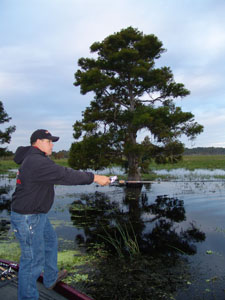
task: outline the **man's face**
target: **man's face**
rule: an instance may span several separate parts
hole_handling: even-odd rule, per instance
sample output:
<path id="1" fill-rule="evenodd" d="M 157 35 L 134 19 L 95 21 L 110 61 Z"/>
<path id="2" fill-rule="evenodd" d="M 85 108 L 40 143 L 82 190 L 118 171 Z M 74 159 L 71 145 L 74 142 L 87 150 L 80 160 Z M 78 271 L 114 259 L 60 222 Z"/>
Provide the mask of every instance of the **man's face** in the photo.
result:
<path id="1" fill-rule="evenodd" d="M 45 139 L 39 139 L 35 142 L 35 146 L 37 146 L 41 151 L 45 152 L 45 154 L 49 156 L 50 155 L 52 154 L 53 144 L 51 140 Z"/>

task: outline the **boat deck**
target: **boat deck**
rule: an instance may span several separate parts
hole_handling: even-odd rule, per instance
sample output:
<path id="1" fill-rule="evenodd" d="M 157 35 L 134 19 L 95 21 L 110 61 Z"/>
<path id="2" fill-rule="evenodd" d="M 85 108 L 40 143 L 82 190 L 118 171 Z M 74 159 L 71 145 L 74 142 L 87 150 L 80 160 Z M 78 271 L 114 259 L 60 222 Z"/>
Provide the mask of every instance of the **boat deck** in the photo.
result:
<path id="1" fill-rule="evenodd" d="M 0 299 L 9 300 L 17 300 L 18 282 L 18 274 L 19 264 L 0 259 Z M 51 290 L 48 289 L 42 284 L 43 280 L 42 274 L 37 281 L 37 286 L 39 293 L 39 300 L 93 300 L 93 299 L 73 288 L 69 286 L 65 283 L 61 281 Z"/>
<path id="2" fill-rule="evenodd" d="M 9 300 L 16 300 L 17 298 L 17 289 L 18 287 L 17 278 L 12 280 L 6 284 L 0 287 L 0 299 Z M 50 290 L 46 289 L 42 283 L 38 282 L 37 283 L 37 284 L 39 292 L 39 300 L 63 300 L 68 299 L 59 294 L 54 290 Z"/>

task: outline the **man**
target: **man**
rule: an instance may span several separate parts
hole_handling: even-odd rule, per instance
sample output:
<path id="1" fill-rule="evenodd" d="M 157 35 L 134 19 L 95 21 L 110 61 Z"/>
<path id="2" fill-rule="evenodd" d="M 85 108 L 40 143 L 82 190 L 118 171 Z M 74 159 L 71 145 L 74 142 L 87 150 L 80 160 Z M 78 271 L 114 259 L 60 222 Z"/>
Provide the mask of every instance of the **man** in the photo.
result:
<path id="1" fill-rule="evenodd" d="M 36 286 L 36 282 L 42 271 L 44 271 L 44 285 L 48 288 L 53 288 L 57 282 L 64 278 L 67 274 L 66 270 L 58 272 L 57 265 L 57 239 L 55 231 L 49 221 L 47 214 L 53 204 L 54 198 L 54 184 L 69 185 L 80 185 L 89 184 L 95 182 L 101 185 L 108 185 L 110 181 L 109 177 L 96 175 L 90 172 L 83 172 L 60 166 L 54 163 L 48 156 L 52 154 L 53 142 L 58 141 L 59 137 L 53 136 L 47 130 L 41 129 L 37 129 L 30 137 L 31 146 L 23 147 L 19 147 L 15 154 L 14 161 L 21 165 L 17 175 L 16 189 L 12 196 L 11 219 L 12 227 L 20 243 L 21 251 L 19 275 L 18 296 L 18 300 L 38 300 L 39 294 Z"/>

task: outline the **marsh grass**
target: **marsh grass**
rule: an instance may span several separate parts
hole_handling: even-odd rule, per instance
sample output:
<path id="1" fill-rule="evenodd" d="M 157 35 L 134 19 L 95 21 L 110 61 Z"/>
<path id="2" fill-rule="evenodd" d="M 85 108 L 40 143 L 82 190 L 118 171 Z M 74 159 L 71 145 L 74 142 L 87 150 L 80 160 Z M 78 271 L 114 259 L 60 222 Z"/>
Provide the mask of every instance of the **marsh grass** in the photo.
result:
<path id="1" fill-rule="evenodd" d="M 199 169 L 225 169 L 225 155 L 185 155 L 187 156 L 183 156 L 183 158 L 180 162 L 173 164 L 161 164 L 159 165 L 153 162 L 149 166 L 151 170 L 156 170 L 165 169 L 169 170 L 178 168 L 182 168 L 190 170 Z"/>
<path id="2" fill-rule="evenodd" d="M 130 229 L 130 231 L 126 225 L 126 224 L 122 226 L 121 224 L 117 223 L 114 230 L 113 235 L 110 233 L 104 228 L 103 229 L 106 235 L 99 235 L 102 239 L 109 243 L 116 251 L 119 258 L 123 258 L 128 252 L 131 257 L 132 257 L 136 256 L 140 254 L 140 250 L 139 247 L 133 227 L 131 223 L 129 225 Z"/>
<path id="3" fill-rule="evenodd" d="M 150 170 L 155 169 L 166 169 L 183 168 L 191 170 L 202 168 L 200 169 L 225 169 L 225 155 L 184 155 L 181 161 L 177 163 L 173 164 L 161 164 L 159 165 L 155 163 L 154 162 L 150 163 Z M 68 164 L 67 159 L 59 159 L 54 161 L 59 165 L 68 166 Z"/>
<path id="4" fill-rule="evenodd" d="M 0 161 L 0 174 L 8 173 L 10 171 L 8 170 L 14 169 L 18 169 L 19 167 L 19 165 L 14 162 L 13 159 L 11 159 L 1 158 Z M 59 160 L 54 160 L 56 163 L 62 166 L 67 166 L 68 168 L 68 164 L 67 159 L 57 159 Z"/>
<path id="5" fill-rule="evenodd" d="M 155 162 L 151 162 L 149 166 L 150 172 L 149 174 L 143 174 L 144 177 L 153 178 L 154 180 L 156 175 L 152 172 L 151 171 L 164 169 L 169 170 L 173 169 L 182 168 L 190 170 L 199 169 L 224 169 L 225 171 L 225 155 L 185 155 L 180 162 L 173 164 L 156 164 Z M 13 169 L 17 169 L 18 165 L 11 159 L 0 159 L 0 173 L 6 173 L 8 170 Z M 68 160 L 66 159 L 54 159 L 55 162 L 60 165 L 68 167 Z M 120 178 L 123 179 L 123 176 Z"/>
<path id="6" fill-rule="evenodd" d="M 9 173 L 7 172 L 11 169 L 17 169 L 18 167 L 18 166 L 13 160 L 9 160 L 1 159 L 0 162 L 0 173 Z"/>
<path id="7" fill-rule="evenodd" d="M 62 159 L 54 159 L 54 160 L 57 164 L 65 167 L 69 167 L 68 163 L 68 159 L 64 158 Z"/>

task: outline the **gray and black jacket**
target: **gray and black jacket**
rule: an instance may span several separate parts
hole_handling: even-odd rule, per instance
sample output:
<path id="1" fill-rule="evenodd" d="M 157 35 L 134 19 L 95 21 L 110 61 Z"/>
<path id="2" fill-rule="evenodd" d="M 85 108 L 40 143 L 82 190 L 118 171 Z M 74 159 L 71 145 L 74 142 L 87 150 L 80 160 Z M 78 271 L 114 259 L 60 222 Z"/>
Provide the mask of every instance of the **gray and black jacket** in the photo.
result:
<path id="1" fill-rule="evenodd" d="M 12 211 L 22 214 L 30 214 L 47 213 L 50 209 L 54 200 L 54 184 L 63 185 L 80 185 L 91 184 L 94 179 L 94 174 L 90 172 L 84 172 L 73 170 L 73 169 L 57 165 L 39 149 L 32 146 L 26 147 L 19 147 L 16 152 L 14 159 L 16 163 L 21 165 L 18 171 L 17 178 L 16 189 L 12 196 Z"/>

